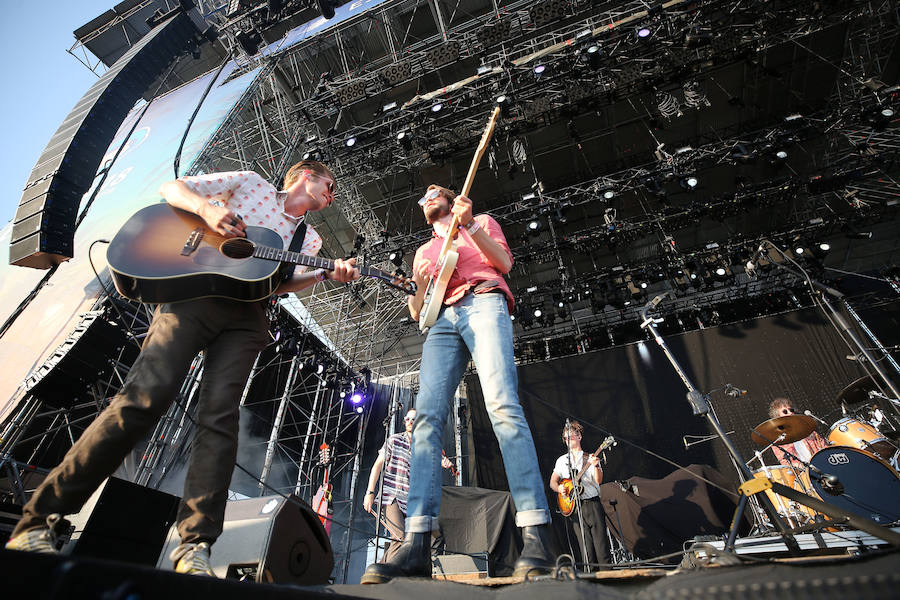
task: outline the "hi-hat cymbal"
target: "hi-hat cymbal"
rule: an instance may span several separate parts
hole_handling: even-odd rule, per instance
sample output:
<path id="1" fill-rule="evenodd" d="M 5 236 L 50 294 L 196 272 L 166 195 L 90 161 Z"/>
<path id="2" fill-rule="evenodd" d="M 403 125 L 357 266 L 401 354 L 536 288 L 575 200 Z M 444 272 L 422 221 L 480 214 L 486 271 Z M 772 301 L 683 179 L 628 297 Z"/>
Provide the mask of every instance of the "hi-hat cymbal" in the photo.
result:
<path id="1" fill-rule="evenodd" d="M 804 439 L 814 431 L 816 426 L 816 420 L 810 416 L 797 414 L 770 419 L 760 424 L 753 431 L 751 437 L 754 443 L 761 446 L 765 446 L 772 442 L 779 444 L 785 444 Z M 778 439 L 783 433 L 785 438 Z"/>
<path id="2" fill-rule="evenodd" d="M 839 403 L 844 403 L 849 406 L 860 405 L 871 401 L 868 394 L 869 391 L 873 391 L 879 389 L 868 375 L 852 382 L 839 393 L 837 398 Z"/>

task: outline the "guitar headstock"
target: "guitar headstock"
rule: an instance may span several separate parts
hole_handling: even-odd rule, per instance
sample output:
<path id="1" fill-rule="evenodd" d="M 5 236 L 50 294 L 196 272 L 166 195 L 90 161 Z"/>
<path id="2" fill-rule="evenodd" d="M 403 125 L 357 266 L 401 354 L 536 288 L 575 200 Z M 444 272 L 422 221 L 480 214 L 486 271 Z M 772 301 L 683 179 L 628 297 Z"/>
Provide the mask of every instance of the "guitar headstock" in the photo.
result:
<path id="1" fill-rule="evenodd" d="M 417 287 L 414 281 L 410 278 L 398 273 L 390 273 L 374 268 L 364 268 L 360 270 L 366 275 L 377 278 L 381 280 L 391 287 L 409 295 L 415 295 L 417 291 Z"/>
<path id="2" fill-rule="evenodd" d="M 617 440 L 611 435 L 605 438 L 598 449 L 594 454 L 598 454 L 608 448 L 617 444 Z"/>
<path id="3" fill-rule="evenodd" d="M 327 443 L 323 442 L 319 447 L 320 457 L 319 455 L 320 464 L 325 465 L 330 462 L 330 448 Z"/>

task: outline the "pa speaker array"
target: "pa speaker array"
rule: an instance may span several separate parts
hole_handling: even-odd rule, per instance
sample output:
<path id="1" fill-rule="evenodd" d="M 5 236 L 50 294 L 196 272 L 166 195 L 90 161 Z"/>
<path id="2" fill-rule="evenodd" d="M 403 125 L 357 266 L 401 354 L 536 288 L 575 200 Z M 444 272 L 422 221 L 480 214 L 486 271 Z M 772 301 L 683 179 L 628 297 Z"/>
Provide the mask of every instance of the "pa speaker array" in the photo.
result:
<path id="1" fill-rule="evenodd" d="M 10 264 L 46 269 L 72 258 L 76 214 L 81 198 L 91 186 L 102 158 L 122 122 L 135 103 L 191 41 L 198 31 L 186 13 L 179 13 L 152 30 L 132 47 L 95 83 L 75 106 L 48 143 L 29 176 L 14 219 L 10 249 Z"/>

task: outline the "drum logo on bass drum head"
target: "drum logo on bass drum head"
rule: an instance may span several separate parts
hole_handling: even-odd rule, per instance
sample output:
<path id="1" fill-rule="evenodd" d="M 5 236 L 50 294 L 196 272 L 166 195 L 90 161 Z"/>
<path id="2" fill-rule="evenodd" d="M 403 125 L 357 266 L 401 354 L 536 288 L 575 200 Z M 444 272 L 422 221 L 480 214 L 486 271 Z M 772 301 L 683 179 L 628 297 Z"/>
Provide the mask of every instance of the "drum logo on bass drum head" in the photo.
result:
<path id="1" fill-rule="evenodd" d="M 850 461 L 848 457 L 845 453 L 835 453 L 828 456 L 828 460 L 829 464 L 833 465 L 844 464 L 849 464 Z"/>

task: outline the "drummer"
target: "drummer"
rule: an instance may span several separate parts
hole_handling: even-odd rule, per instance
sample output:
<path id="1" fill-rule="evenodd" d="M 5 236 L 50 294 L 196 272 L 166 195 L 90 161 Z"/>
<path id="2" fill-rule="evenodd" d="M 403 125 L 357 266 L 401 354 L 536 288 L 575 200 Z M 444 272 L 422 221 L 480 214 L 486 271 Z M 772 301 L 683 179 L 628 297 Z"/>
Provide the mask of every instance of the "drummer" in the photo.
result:
<path id="1" fill-rule="evenodd" d="M 803 439 L 789 444 L 777 445 L 771 447 L 778 461 L 783 465 L 801 470 L 803 465 L 787 454 L 789 453 L 807 464 L 815 453 L 827 446 L 826 440 L 814 430 L 810 435 Z M 769 418 L 779 418 L 797 414 L 787 398 L 776 398 L 769 404 Z"/>

